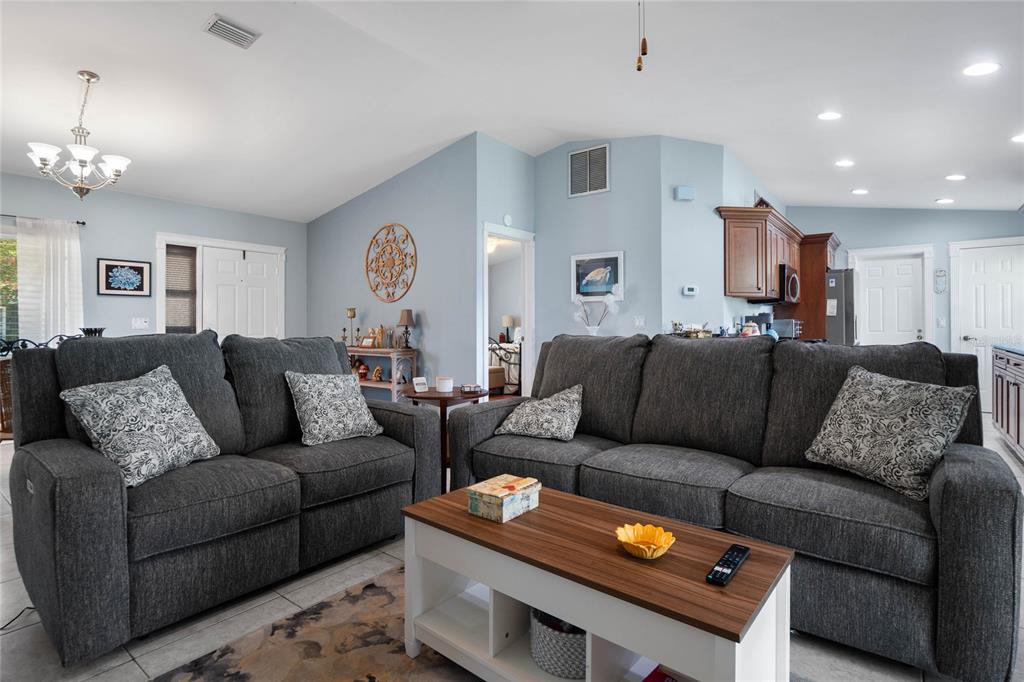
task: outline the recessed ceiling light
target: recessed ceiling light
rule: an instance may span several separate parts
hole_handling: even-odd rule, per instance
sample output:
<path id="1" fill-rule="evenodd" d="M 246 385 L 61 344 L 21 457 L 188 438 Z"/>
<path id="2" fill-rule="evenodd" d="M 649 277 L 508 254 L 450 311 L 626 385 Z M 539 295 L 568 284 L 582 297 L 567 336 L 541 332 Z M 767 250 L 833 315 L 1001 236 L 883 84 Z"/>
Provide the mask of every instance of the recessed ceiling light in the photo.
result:
<path id="1" fill-rule="evenodd" d="M 940 198 L 935 200 L 936 205 L 937 204 L 950 204 L 954 203 L 954 199 L 950 198 Z"/>
<path id="2" fill-rule="evenodd" d="M 1012 137 L 1011 140 L 1013 142 L 1020 143 L 1024 143 L 1024 133 L 1022 133 Z"/>
<path id="3" fill-rule="evenodd" d="M 962 174 L 952 174 L 945 176 L 945 180 L 956 182 L 967 180 L 967 176 Z"/>
<path id="4" fill-rule="evenodd" d="M 826 111 L 817 115 L 817 119 L 824 121 L 832 121 L 840 119 L 842 116 L 839 112 L 831 111 Z"/>
<path id="5" fill-rule="evenodd" d="M 835 162 L 835 166 L 842 168 L 847 168 L 851 167 L 855 165 L 855 161 L 848 159 L 840 159 Z"/>
<path id="6" fill-rule="evenodd" d="M 1001 68 L 1000 64 L 992 62 L 979 62 L 971 65 L 963 69 L 962 74 L 969 76 L 979 76 L 988 75 L 996 72 Z"/>
<path id="7" fill-rule="evenodd" d="M 866 189 L 862 188 L 856 188 L 851 191 L 851 194 L 856 195 L 865 195 L 869 193 L 870 192 Z"/>

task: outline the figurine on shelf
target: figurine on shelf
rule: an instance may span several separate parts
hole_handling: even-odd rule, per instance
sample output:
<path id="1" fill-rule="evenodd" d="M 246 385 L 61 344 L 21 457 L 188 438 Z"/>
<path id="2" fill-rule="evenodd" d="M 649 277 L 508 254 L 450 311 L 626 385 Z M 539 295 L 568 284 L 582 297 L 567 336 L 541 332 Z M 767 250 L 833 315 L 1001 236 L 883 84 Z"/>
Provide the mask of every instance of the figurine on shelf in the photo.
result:
<path id="1" fill-rule="evenodd" d="M 381 366 L 377 366 L 373 371 L 372 376 L 373 381 L 382 381 L 383 373 L 383 369 Z"/>
<path id="2" fill-rule="evenodd" d="M 358 369 L 358 376 L 360 381 L 364 381 L 367 380 L 369 373 L 369 368 L 367 364 L 360 362 L 360 365 Z"/>

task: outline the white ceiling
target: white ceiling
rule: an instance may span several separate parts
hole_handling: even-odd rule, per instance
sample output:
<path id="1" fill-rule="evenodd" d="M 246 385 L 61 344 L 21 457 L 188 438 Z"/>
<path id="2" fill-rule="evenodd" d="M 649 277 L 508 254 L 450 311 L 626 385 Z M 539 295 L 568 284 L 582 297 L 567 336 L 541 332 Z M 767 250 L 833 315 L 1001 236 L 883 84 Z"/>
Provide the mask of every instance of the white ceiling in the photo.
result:
<path id="1" fill-rule="evenodd" d="M 784 202 L 797 204 L 933 208 L 936 197 L 954 197 L 952 208 L 1015 209 L 1024 202 L 1024 146 L 1008 140 L 1024 130 L 1024 2 L 648 3 L 646 27 L 652 49 L 642 73 L 635 72 L 635 6 L 634 2 L 502 3 L 108 2 L 0 2 L 2 25 L 2 170 L 34 175 L 25 153 L 28 140 L 67 144 L 77 111 L 77 69 L 88 68 L 102 74 L 85 119 L 94 147 L 134 159 L 119 190 L 307 222 L 476 129 L 535 155 L 569 140 L 659 134 L 725 144 Z M 264 34 L 247 52 L 201 32 L 205 22 L 215 11 Z M 982 59 L 1004 65 L 996 75 L 968 79 L 959 70 Z M 829 108 L 844 113 L 838 123 L 819 122 L 815 115 Z M 842 156 L 858 162 L 851 170 L 832 166 Z M 957 171 L 970 177 L 955 185 L 942 177 Z M 871 189 L 866 197 L 850 196 L 853 186 Z"/>

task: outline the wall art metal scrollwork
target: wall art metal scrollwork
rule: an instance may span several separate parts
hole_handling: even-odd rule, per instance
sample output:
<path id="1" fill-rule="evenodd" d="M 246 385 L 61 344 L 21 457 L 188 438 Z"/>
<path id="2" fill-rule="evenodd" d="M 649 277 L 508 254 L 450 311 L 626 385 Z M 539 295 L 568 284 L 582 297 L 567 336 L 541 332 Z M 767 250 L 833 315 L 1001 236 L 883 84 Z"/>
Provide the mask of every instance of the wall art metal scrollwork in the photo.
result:
<path id="1" fill-rule="evenodd" d="M 393 223 L 382 226 L 370 240 L 365 259 L 365 272 L 368 286 L 377 298 L 386 302 L 394 302 L 400 300 L 410 289 L 415 278 L 417 267 L 417 257 L 415 243 L 409 231 L 404 225 Z"/>

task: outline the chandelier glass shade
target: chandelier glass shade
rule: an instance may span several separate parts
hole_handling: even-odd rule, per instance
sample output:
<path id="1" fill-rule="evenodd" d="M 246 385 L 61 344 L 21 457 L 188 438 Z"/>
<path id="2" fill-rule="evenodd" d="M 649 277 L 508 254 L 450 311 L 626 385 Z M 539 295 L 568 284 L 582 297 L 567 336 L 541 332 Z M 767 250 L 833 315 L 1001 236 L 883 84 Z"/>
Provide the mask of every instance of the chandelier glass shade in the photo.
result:
<path id="1" fill-rule="evenodd" d="M 92 71 L 78 71 L 78 76 L 85 84 L 77 125 L 70 130 L 75 142 L 66 146 L 70 158 L 64 162 L 61 158 L 62 149 L 58 146 L 35 142 L 27 143 L 31 151 L 27 155 L 43 176 L 48 177 L 71 190 L 82 199 L 92 191 L 110 185 L 114 185 L 120 178 L 131 162 L 127 157 L 116 155 L 102 155 L 100 163 L 93 163 L 94 158 L 99 154 L 99 150 L 86 144 L 90 131 L 84 127 L 83 120 L 91 85 L 99 81 L 99 76 Z"/>

